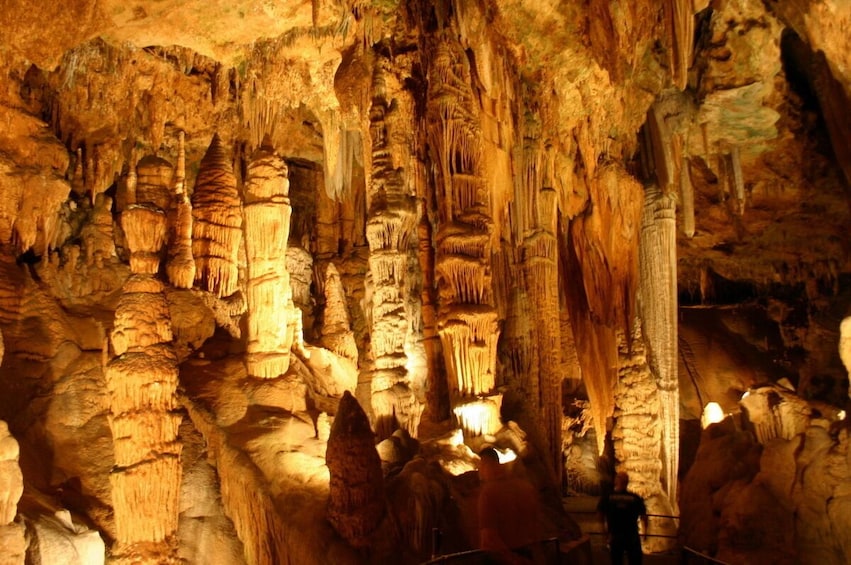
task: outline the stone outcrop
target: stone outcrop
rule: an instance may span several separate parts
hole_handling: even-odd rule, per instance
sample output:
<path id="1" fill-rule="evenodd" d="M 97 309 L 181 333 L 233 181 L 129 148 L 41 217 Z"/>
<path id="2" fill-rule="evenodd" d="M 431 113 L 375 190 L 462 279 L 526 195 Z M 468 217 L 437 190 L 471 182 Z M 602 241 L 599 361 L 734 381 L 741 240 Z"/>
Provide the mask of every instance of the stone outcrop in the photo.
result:
<path id="1" fill-rule="evenodd" d="M 368 419 L 357 401 L 348 391 L 341 398 L 338 411 L 331 428 L 326 455 L 326 459 L 330 474 L 330 486 L 328 518 L 335 530 L 353 547 L 365 548 L 374 543 L 373 537 L 385 516 L 386 508 L 383 491 L 383 479 L 380 460 L 374 446 L 373 433 L 370 428 Z"/>

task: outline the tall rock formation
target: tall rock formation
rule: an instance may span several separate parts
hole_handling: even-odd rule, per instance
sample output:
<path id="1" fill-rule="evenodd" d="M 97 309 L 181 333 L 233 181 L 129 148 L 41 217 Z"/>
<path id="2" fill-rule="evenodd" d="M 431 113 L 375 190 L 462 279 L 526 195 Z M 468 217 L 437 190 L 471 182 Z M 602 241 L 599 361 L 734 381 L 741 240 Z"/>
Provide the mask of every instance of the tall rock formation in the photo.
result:
<path id="1" fill-rule="evenodd" d="M 104 372 L 110 397 L 109 425 L 112 432 L 115 457 L 115 466 L 110 477 L 116 532 L 116 545 L 113 549 L 114 560 L 121 563 L 167 563 L 175 560 L 181 469 L 180 457 L 181 445 L 176 437 L 182 417 L 178 412 L 176 393 L 178 376 L 177 357 L 172 345 L 173 338 L 169 310 L 162 283 L 156 277 L 159 267 L 159 253 L 167 238 L 166 213 L 149 202 L 128 205 L 121 218 L 129 249 L 132 274 L 125 284 L 115 312 L 115 319 L 105 356 Z"/>

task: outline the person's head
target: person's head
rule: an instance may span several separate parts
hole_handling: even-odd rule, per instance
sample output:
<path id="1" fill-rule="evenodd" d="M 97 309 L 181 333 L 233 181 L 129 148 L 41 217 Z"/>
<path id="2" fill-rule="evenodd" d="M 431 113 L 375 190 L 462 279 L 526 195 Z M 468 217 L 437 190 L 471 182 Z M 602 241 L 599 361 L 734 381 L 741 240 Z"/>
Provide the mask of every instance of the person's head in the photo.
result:
<path id="1" fill-rule="evenodd" d="M 626 491 L 627 487 L 629 483 L 629 475 L 625 472 L 617 472 L 614 478 L 614 490 L 618 492 Z"/>
<path id="2" fill-rule="evenodd" d="M 498 477 L 502 470 L 497 451 L 491 447 L 487 447 L 479 452 L 480 461 L 478 470 L 480 478 L 485 481 Z"/>

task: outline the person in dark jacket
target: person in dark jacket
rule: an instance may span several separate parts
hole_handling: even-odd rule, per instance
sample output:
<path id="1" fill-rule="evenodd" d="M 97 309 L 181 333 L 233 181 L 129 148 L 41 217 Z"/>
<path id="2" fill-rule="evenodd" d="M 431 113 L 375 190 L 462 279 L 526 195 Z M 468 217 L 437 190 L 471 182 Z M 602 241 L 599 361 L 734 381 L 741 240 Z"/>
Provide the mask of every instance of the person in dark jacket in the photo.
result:
<path id="1" fill-rule="evenodd" d="M 604 530 L 608 535 L 611 560 L 612 565 L 619 565 L 623 563 L 623 554 L 627 554 L 629 565 L 641 565 L 643 557 L 638 525 L 639 517 L 643 522 L 645 537 L 647 530 L 647 515 L 644 500 L 639 496 L 627 490 L 629 479 L 628 475 L 622 471 L 615 475 L 613 492 L 603 496 L 598 505 L 598 511 L 602 519 Z"/>

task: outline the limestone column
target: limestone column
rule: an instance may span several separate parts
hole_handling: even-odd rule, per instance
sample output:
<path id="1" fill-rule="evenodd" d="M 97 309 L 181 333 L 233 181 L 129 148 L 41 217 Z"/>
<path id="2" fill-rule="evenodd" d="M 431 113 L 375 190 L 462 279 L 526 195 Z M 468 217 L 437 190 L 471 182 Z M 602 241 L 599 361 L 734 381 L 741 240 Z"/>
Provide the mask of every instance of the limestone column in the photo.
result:
<path id="1" fill-rule="evenodd" d="M 238 263 L 242 234 L 242 218 L 241 203 L 231 162 L 219 138 L 216 134 L 201 162 L 191 200 L 193 221 L 192 250 L 196 265 L 196 284 L 220 297 L 227 297 L 236 292 L 238 285 Z"/>
<path id="2" fill-rule="evenodd" d="M 246 366 L 249 375 L 264 378 L 274 378 L 286 372 L 289 367 L 289 356 L 293 341 L 293 325 L 290 321 L 294 314 L 290 277 L 287 267 L 287 250 L 292 209 L 290 204 L 288 170 L 286 163 L 269 148 L 263 147 L 255 153 L 248 167 L 245 189 L 244 215 L 247 268 L 246 294 L 248 310 Z"/>
<path id="3" fill-rule="evenodd" d="M 562 467 L 561 444 L 562 417 L 561 394 L 562 367 L 561 354 L 561 333 L 559 312 L 557 239 L 556 235 L 557 193 L 551 189 L 540 190 L 538 201 L 538 218 L 536 230 L 525 241 L 524 272 L 533 307 L 533 318 L 537 330 L 538 376 L 538 387 L 539 397 L 532 402 L 542 419 L 544 438 L 547 443 L 547 460 L 559 484 Z"/>
<path id="4" fill-rule="evenodd" d="M 677 307 L 676 230 L 675 216 L 676 212 L 675 195 L 664 193 L 656 186 L 650 186 L 646 192 L 639 248 L 639 311 L 648 352 L 649 365 L 654 376 L 659 390 L 662 434 L 663 478 L 669 499 L 676 506 L 679 444 L 679 393 L 677 367 L 678 359 Z"/>
<path id="5" fill-rule="evenodd" d="M 373 89 L 375 93 L 370 110 L 371 175 L 367 189 L 368 217 L 366 230 L 370 253 L 368 264 L 372 281 L 371 342 L 375 369 L 371 379 L 372 407 L 378 438 L 388 437 L 395 429 L 403 428 L 413 437 L 417 437 L 419 424 L 424 405 L 415 392 L 408 369 L 409 358 L 405 348 L 411 333 L 411 302 L 419 299 L 410 292 L 409 263 L 413 262 L 413 239 L 417 233 L 417 212 L 408 177 L 412 172 L 406 168 L 411 156 L 393 140 L 394 136 L 410 135 L 393 126 L 405 117 L 403 107 L 407 107 L 410 101 L 391 97 L 403 91 L 398 85 L 391 91 L 387 84 L 394 78 L 381 67 L 383 62 L 376 65 Z"/>
<path id="6" fill-rule="evenodd" d="M 178 376 L 177 357 L 171 344 L 173 336 L 164 286 L 156 277 L 159 267 L 159 253 L 166 240 L 167 229 L 165 212 L 149 203 L 129 203 L 121 218 L 131 257 L 130 261 L 133 274 L 125 284 L 115 314 L 114 326 L 110 336 L 111 357 L 105 364 L 105 376 L 110 398 L 109 423 L 114 442 L 115 466 L 110 477 L 116 529 L 116 542 L 112 553 L 116 562 L 162 564 L 176 561 L 176 536 L 179 508 L 178 500 L 181 476 L 181 445 L 176 437 L 181 420 L 176 395 Z"/>
<path id="7" fill-rule="evenodd" d="M 493 219 L 491 215 L 490 196 L 483 168 L 482 135 L 478 106 L 470 85 L 472 80 L 469 61 L 457 40 L 447 30 L 428 37 L 428 89 L 426 103 L 426 128 L 434 169 L 437 210 L 437 226 L 435 260 L 435 276 L 438 289 L 438 327 L 447 371 L 452 409 L 466 435 L 471 436 L 493 433 L 500 427 L 501 394 L 495 392 L 496 376 L 496 349 L 499 333 L 497 312 L 494 306 L 491 269 Z"/>

